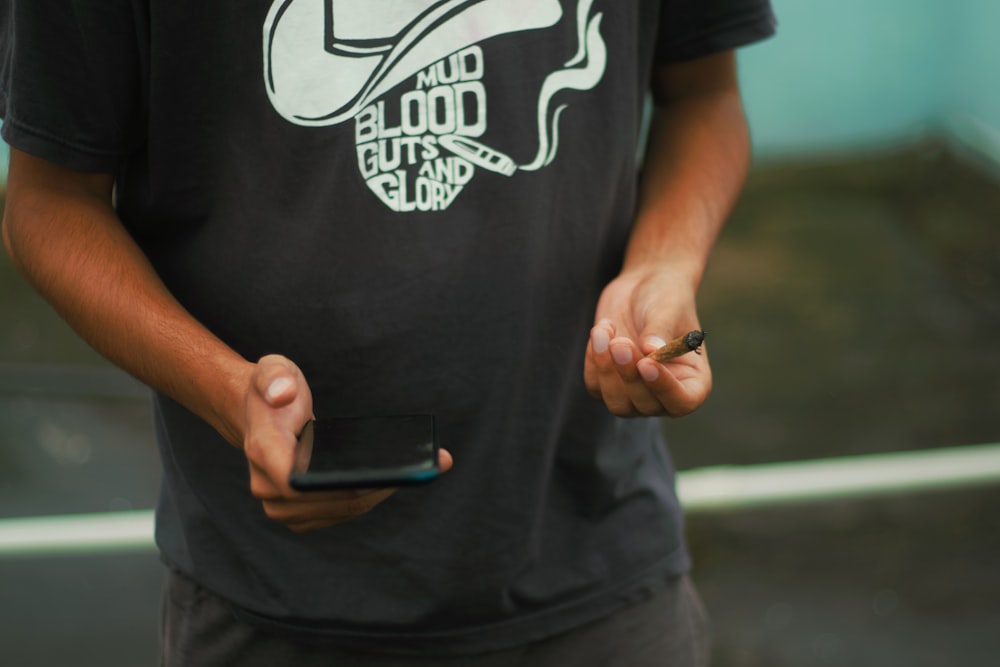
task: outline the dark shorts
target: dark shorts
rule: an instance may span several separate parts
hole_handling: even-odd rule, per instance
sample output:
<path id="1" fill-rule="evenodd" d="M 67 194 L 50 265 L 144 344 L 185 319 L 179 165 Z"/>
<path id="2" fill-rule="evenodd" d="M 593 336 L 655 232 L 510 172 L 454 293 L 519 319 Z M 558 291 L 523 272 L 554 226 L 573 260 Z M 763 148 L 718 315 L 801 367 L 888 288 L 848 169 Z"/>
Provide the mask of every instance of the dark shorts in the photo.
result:
<path id="1" fill-rule="evenodd" d="M 164 597 L 160 667 L 280 667 L 286 665 L 298 667 L 567 667 L 708 667 L 708 640 L 706 615 L 695 588 L 687 576 L 675 579 L 650 598 L 602 620 L 588 624 L 566 633 L 521 647 L 467 657 L 409 657 L 381 655 L 294 643 L 237 620 L 225 602 L 181 575 L 170 572 Z"/>

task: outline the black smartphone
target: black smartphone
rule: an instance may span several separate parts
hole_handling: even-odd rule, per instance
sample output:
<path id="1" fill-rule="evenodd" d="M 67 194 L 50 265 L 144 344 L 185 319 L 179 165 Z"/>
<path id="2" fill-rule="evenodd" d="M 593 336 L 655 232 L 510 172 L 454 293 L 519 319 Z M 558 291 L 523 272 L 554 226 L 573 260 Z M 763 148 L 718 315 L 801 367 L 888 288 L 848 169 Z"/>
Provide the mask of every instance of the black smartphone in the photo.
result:
<path id="1" fill-rule="evenodd" d="M 430 415 L 396 415 L 373 417 L 325 418 L 310 421 L 299 436 L 293 470 L 289 478 L 290 487 L 299 490 L 314 490 L 398 486 L 425 483 L 435 479 L 439 471 L 434 417 Z"/>

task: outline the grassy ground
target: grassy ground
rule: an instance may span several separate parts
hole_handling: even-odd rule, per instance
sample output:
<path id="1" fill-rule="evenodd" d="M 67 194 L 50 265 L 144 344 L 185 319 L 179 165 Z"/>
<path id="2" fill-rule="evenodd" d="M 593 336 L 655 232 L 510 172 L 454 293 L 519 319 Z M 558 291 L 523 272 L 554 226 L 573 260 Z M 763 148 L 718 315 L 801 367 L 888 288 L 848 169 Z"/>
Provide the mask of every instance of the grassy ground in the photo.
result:
<path id="1" fill-rule="evenodd" d="M 698 414 L 667 425 L 677 463 L 683 468 L 719 463 L 749 463 L 1000 441 L 1000 188 L 997 181 L 929 145 L 902 154 L 830 165 L 781 167 L 756 171 L 719 245 L 701 292 L 701 309 L 716 377 L 714 396 Z"/>

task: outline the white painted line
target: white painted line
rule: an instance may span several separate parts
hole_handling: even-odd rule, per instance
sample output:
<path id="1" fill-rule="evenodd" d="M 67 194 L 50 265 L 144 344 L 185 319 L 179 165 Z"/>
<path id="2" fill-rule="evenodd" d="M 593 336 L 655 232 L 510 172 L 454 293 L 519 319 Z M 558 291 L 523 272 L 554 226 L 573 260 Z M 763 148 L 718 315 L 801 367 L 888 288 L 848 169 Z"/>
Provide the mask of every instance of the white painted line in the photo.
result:
<path id="1" fill-rule="evenodd" d="M 681 473 L 678 479 L 678 493 L 687 511 L 728 509 L 786 502 L 815 501 L 903 491 L 918 491 L 1000 481 L 1000 443 L 908 452 L 742 466 L 702 468 Z"/>
<path id="2" fill-rule="evenodd" d="M 816 501 L 898 492 L 960 487 L 965 485 L 1000 482 L 1000 443 L 932 450 L 742 466 L 709 467 L 681 472 L 678 476 L 678 492 L 686 511 L 730 511 L 771 504 Z M 0 519 L 0 557 L 102 554 L 155 551 L 152 509 L 125 512 Z"/>
<path id="3" fill-rule="evenodd" d="M 0 520 L 0 556 L 81 555 L 92 553 L 117 553 L 154 550 L 153 527 L 153 510 L 139 510 L 135 511 L 18 518 Z"/>

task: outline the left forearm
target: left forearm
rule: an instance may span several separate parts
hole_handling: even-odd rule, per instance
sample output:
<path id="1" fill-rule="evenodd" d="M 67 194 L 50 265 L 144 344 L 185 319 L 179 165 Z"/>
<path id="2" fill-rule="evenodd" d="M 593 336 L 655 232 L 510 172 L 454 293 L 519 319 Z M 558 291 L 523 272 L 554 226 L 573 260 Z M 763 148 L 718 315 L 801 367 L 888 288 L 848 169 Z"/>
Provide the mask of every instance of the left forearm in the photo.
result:
<path id="1" fill-rule="evenodd" d="M 645 357 L 673 337 L 701 327 L 696 308 L 696 292 L 715 241 L 744 181 L 748 163 L 748 134 L 739 98 L 734 53 L 726 52 L 694 60 L 657 67 L 652 84 L 656 104 L 635 223 L 625 254 L 623 271 L 605 287 L 599 299 L 584 364 L 584 380 L 588 391 L 617 416 L 685 415 L 698 408 L 711 391 L 712 377 L 707 355 L 687 355 L 659 361 Z"/>
<path id="2" fill-rule="evenodd" d="M 666 93 L 661 88 L 653 116 L 635 226 L 626 252 L 624 270 L 657 266 L 681 274 L 697 288 L 717 237 L 743 185 L 749 162 L 749 137 L 734 74 L 720 85 L 702 88 L 682 78 L 680 86 L 676 78 Z M 709 59 L 696 67 L 718 66 L 720 59 Z M 723 60 L 722 65 L 734 66 Z"/>

